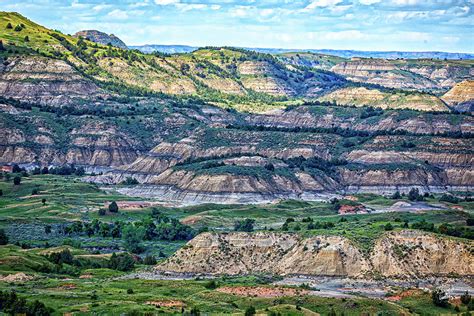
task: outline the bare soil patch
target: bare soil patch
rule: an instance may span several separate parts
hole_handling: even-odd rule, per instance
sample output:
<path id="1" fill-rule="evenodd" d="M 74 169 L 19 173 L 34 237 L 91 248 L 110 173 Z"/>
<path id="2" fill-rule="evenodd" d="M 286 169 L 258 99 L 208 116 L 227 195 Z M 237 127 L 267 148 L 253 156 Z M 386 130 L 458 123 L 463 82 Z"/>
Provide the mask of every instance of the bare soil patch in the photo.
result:
<path id="1" fill-rule="evenodd" d="M 178 300 L 157 300 L 155 301 L 149 301 L 145 302 L 145 304 L 150 305 L 152 305 L 156 307 L 184 307 L 187 305 L 183 302 Z"/>
<path id="2" fill-rule="evenodd" d="M 35 277 L 24 274 L 26 273 L 20 272 L 19 273 L 6 275 L 7 276 L 0 276 L 0 281 L 5 282 L 26 282 L 35 279 Z"/>
<path id="3" fill-rule="evenodd" d="M 300 296 L 309 294 L 309 291 L 307 290 L 295 288 L 277 287 L 249 287 L 241 286 L 239 287 L 221 287 L 215 290 L 223 293 L 232 294 L 241 296 L 256 297 L 262 297 L 267 298 L 289 296 Z"/>

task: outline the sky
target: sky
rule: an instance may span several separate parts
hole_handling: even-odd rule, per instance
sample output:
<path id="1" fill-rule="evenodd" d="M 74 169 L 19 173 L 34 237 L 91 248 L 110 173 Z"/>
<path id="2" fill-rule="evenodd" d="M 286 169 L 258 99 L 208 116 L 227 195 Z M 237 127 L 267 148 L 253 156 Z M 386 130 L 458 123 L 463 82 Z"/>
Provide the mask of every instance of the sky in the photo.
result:
<path id="1" fill-rule="evenodd" d="M 128 45 L 155 44 L 205 46 L 227 46 L 298 49 L 332 49 L 420 51 L 440 51 L 474 53 L 474 0 L 240 0 L 85 0 L 0 0 L 0 10 L 19 12 L 34 21 L 47 27 L 71 34 L 83 29 L 95 29 L 116 35 Z"/>

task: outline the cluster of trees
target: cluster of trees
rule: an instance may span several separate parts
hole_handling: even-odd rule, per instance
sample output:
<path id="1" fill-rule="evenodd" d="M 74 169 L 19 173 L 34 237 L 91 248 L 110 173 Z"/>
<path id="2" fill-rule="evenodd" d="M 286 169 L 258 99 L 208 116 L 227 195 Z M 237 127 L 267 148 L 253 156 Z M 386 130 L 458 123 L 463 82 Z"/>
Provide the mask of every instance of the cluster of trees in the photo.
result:
<path id="1" fill-rule="evenodd" d="M 122 238 L 126 249 L 134 253 L 138 253 L 144 251 L 141 245 L 144 240 L 165 240 L 169 241 L 182 240 L 190 240 L 197 234 L 190 226 L 180 223 L 177 219 L 171 218 L 162 213 L 158 209 L 153 209 L 151 217 L 142 220 L 134 223 L 126 223 L 119 221 L 112 223 L 102 222 L 96 219 L 91 222 L 87 222 L 77 221 L 63 228 L 63 232 L 68 235 L 80 235 L 84 234 L 90 237 L 95 236 L 118 238 Z"/>
<path id="2" fill-rule="evenodd" d="M 27 302 L 25 298 L 18 296 L 15 291 L 11 290 L 10 292 L 6 291 L 0 291 L 0 311 L 5 314 L 10 315 L 42 316 L 48 316 L 52 314 L 54 310 L 45 306 L 45 304 L 37 300 L 31 302 Z"/>
<path id="3" fill-rule="evenodd" d="M 430 194 L 428 193 L 420 194 L 420 192 L 418 188 L 411 188 L 408 194 L 408 199 L 411 201 L 424 201 L 425 198 L 430 197 Z M 400 199 L 405 196 L 405 193 L 402 194 L 398 191 L 397 191 L 389 197 L 392 199 Z"/>
<path id="4" fill-rule="evenodd" d="M 379 130 L 375 131 L 357 130 L 346 128 L 342 128 L 337 126 L 328 128 L 324 127 L 301 127 L 297 126 L 293 127 L 283 127 L 260 125 L 229 124 L 225 128 L 252 131 L 264 131 L 281 132 L 302 133 L 335 134 L 344 137 L 370 137 L 391 135 L 400 136 L 406 135 L 409 136 L 417 136 L 421 135 L 428 136 L 437 136 L 453 138 L 462 138 L 469 139 L 474 138 L 473 133 L 458 131 L 453 131 L 439 132 L 432 134 L 420 134 L 409 132 L 405 130 Z"/>
<path id="5" fill-rule="evenodd" d="M 253 219 L 245 218 L 247 219 L 236 221 L 234 225 L 234 229 L 235 231 L 248 232 L 252 232 L 254 229 L 255 220 Z"/>
<path id="6" fill-rule="evenodd" d="M 326 160 L 319 157 L 315 157 L 305 158 L 302 156 L 298 156 L 300 157 L 295 157 L 284 160 L 287 165 L 291 168 L 298 168 L 301 170 L 314 169 L 318 169 L 325 172 L 332 172 L 334 167 L 339 166 L 347 165 L 347 161 L 342 159 L 336 159 Z"/>
<path id="7" fill-rule="evenodd" d="M 73 164 L 71 165 L 67 165 L 55 167 L 51 167 L 49 168 L 45 166 L 45 167 L 41 168 L 37 167 L 32 170 L 32 174 L 36 175 L 43 174 L 67 175 L 72 175 L 83 176 L 85 173 L 85 169 L 82 167 L 76 168 Z"/>
<path id="8" fill-rule="evenodd" d="M 109 260 L 94 260 L 82 258 L 75 258 L 69 249 L 65 249 L 59 252 L 54 252 L 50 254 L 45 256 L 51 263 L 55 264 L 57 268 L 56 271 L 65 272 L 67 273 L 72 271 L 77 272 L 70 269 L 69 270 L 63 265 L 69 265 L 74 267 L 83 269 L 86 268 L 107 268 L 115 270 L 124 271 L 130 271 L 134 269 L 136 261 L 134 257 L 127 253 L 118 253 L 120 254 L 113 253 Z"/>
<path id="9" fill-rule="evenodd" d="M 442 224 L 437 227 L 432 223 L 429 223 L 424 220 L 411 224 L 411 229 L 417 229 L 431 232 L 435 232 L 451 236 L 465 238 L 470 239 L 474 239 L 474 230 L 468 227 L 453 225 L 445 223 Z M 408 227 L 408 223 L 405 223 L 404 227 Z M 472 218 L 468 218 L 467 223 L 470 219 L 472 223 Z"/>

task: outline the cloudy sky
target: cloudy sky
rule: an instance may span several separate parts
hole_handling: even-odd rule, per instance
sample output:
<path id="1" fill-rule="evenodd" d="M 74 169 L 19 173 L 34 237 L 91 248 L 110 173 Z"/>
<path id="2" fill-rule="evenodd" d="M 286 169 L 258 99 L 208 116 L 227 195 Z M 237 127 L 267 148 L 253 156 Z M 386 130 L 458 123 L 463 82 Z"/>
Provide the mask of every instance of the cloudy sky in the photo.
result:
<path id="1" fill-rule="evenodd" d="M 0 10 L 16 11 L 45 26 L 71 33 L 84 29 L 96 29 L 117 35 L 129 45 L 156 44 L 172 44 L 253 47 L 335 49 L 423 51 L 435 50 L 474 53 L 474 0 L 240 0 L 73 0 L 0 0 Z"/>

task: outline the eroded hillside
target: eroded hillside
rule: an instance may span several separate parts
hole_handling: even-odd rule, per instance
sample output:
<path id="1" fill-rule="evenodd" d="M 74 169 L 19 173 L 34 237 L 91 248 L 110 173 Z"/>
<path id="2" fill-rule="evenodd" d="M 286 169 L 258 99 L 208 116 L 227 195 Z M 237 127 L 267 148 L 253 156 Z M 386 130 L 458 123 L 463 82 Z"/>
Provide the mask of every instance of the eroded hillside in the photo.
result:
<path id="1" fill-rule="evenodd" d="M 226 274 L 235 275 L 264 273 L 282 275 L 342 276 L 355 277 L 372 277 L 380 275 L 386 277 L 406 277 L 445 276 L 451 274 L 470 277 L 474 272 L 474 258 L 472 254 L 472 243 L 468 241 L 461 241 L 415 231 L 405 230 L 386 234 L 376 241 L 376 245 L 367 257 L 353 242 L 343 237 L 335 236 L 316 236 L 304 238 L 296 234 L 263 232 L 255 233 L 230 233 L 226 234 L 204 233 L 196 237 L 166 261 L 155 268 L 161 271 L 168 271 L 184 273 Z"/>

